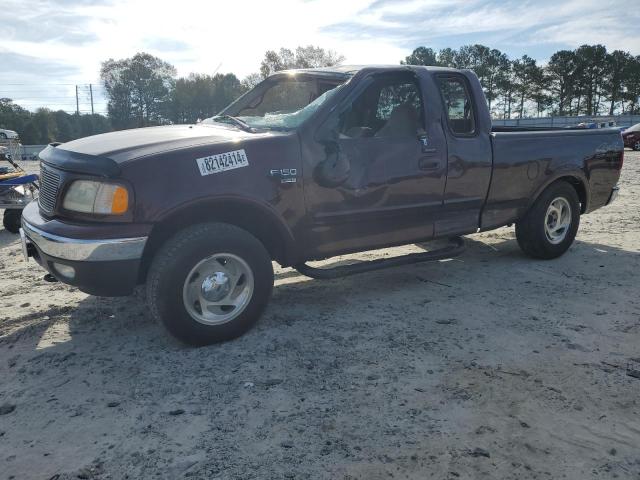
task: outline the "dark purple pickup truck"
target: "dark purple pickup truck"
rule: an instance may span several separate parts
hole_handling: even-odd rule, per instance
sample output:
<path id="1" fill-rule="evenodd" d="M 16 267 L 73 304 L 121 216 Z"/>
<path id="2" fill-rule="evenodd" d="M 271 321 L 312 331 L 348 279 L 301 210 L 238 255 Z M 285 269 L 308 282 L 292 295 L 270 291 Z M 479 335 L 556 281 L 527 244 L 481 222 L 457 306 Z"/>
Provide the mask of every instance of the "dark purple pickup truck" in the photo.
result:
<path id="1" fill-rule="evenodd" d="M 460 236 L 515 223 L 519 247 L 532 258 L 551 259 L 564 253 L 574 240 L 581 216 L 613 201 L 623 161 L 623 141 L 615 130 L 493 129 L 481 86 L 473 72 L 431 67 L 390 66 L 386 67 L 342 67 L 281 72 L 266 79 L 219 114 L 196 125 L 177 125 L 115 132 L 50 146 L 42 152 L 40 199 L 25 209 L 22 222 L 23 250 L 59 280 L 94 295 L 126 295 L 145 282 L 150 310 L 175 336 L 196 346 L 233 338 L 251 328 L 267 304 L 274 282 L 272 260 L 319 279 L 452 255 L 460 252 Z M 453 239 L 453 243 L 433 252 L 331 269 L 312 268 L 304 262 L 343 254 L 435 239 Z"/>

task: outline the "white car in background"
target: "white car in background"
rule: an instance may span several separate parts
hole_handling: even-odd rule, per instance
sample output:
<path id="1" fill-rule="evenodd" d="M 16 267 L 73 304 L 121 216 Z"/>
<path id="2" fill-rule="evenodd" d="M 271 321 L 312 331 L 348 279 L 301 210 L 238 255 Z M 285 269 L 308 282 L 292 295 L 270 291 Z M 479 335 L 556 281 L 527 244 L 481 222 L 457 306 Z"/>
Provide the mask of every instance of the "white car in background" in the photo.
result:
<path id="1" fill-rule="evenodd" d="M 17 139 L 18 137 L 18 133 L 14 131 L 6 129 L 0 129 L 0 140 L 9 139 Z"/>

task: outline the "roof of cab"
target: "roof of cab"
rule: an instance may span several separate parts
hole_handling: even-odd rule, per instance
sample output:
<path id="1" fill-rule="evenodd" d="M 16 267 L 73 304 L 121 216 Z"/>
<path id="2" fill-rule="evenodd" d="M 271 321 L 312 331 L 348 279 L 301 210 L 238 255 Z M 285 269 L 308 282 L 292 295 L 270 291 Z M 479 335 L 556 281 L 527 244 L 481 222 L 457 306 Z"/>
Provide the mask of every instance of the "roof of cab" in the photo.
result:
<path id="1" fill-rule="evenodd" d="M 343 65 L 326 67 L 284 70 L 276 73 L 287 73 L 291 74 L 296 73 L 322 74 L 333 75 L 339 74 L 351 76 L 363 69 L 368 69 L 381 71 L 390 70 L 410 70 L 425 69 L 429 71 L 440 72 L 458 72 L 461 70 L 455 68 L 434 66 L 418 66 L 416 65 L 389 64 L 385 65 Z"/>

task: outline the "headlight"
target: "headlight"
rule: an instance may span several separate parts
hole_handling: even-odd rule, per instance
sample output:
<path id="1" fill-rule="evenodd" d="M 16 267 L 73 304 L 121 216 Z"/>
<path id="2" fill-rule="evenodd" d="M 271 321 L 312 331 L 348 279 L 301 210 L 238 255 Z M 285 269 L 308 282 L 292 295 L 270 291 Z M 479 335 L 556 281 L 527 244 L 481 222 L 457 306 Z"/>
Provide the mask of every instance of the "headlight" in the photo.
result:
<path id="1" fill-rule="evenodd" d="M 116 215 L 120 215 L 126 213 L 128 209 L 128 190 L 124 187 L 119 185 L 86 180 L 77 180 L 72 183 L 65 195 L 63 203 L 63 208 L 68 210 L 85 213 Z"/>

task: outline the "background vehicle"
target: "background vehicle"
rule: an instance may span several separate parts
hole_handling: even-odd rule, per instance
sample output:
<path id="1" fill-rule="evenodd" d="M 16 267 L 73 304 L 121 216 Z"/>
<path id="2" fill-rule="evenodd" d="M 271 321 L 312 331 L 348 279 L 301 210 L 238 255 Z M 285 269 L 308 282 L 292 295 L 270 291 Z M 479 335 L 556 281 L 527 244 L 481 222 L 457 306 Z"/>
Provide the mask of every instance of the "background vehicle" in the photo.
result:
<path id="1" fill-rule="evenodd" d="M 17 139 L 18 137 L 18 133 L 12 130 L 4 129 L 0 129 L 0 140 L 9 139 Z"/>
<path id="2" fill-rule="evenodd" d="M 628 128 L 622 133 L 622 137 L 624 142 L 624 146 L 630 148 L 637 151 L 640 151 L 640 123 Z"/>
<path id="3" fill-rule="evenodd" d="M 6 161 L 11 167 L 4 167 L 0 166 L 0 209 L 4 209 L 3 220 L 3 225 L 6 230 L 12 233 L 18 233 L 20 228 L 22 211 L 25 206 L 36 197 L 38 176 L 28 174 L 13 161 L 6 147 L 0 146 L 0 161 Z"/>
<path id="4" fill-rule="evenodd" d="M 317 277 L 354 273 L 354 269 L 318 272 L 304 262 L 348 253 L 462 235 L 515 223 L 518 242 L 523 251 L 534 258 L 551 259 L 563 254 L 575 238 L 581 216 L 613 201 L 624 157 L 621 135 L 612 129 L 559 129 L 493 128 L 480 83 L 472 72 L 433 67 L 391 66 L 387 67 L 341 67 L 284 72 L 268 78 L 216 116 L 197 125 L 158 127 L 105 134 L 48 147 L 42 152 L 40 203 L 32 203 L 23 211 L 24 250 L 58 279 L 95 295 L 126 295 L 139 283 L 146 283 L 149 309 L 175 336 L 191 344 L 200 345 L 233 338 L 250 329 L 266 306 L 273 284 L 272 260 Z M 393 265 L 398 259 L 364 268 Z"/>

